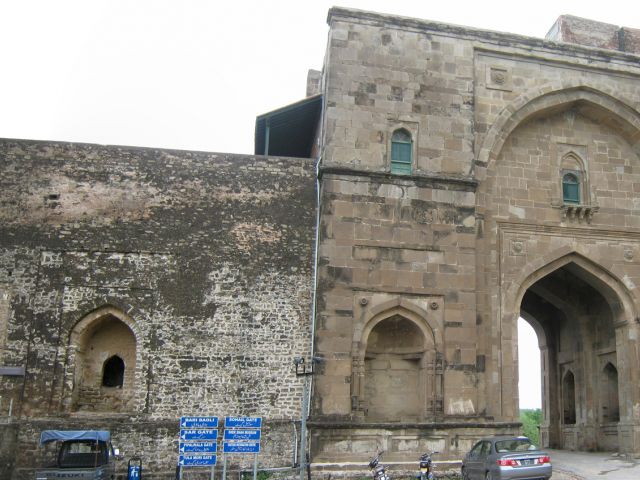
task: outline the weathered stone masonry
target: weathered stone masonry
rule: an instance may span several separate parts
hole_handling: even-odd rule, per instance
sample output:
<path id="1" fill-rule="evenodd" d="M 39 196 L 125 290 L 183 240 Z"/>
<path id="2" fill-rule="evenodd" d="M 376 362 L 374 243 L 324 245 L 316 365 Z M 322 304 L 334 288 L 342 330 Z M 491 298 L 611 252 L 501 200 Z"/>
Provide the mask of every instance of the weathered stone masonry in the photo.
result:
<path id="1" fill-rule="evenodd" d="M 316 347 L 330 367 L 316 378 L 312 450 L 317 461 L 366 457 L 381 448 L 389 459 L 408 460 L 421 451 L 436 450 L 457 459 L 483 434 L 518 432 L 517 320 L 522 314 L 538 331 L 543 369 L 543 445 L 579 449 L 640 451 L 638 286 L 640 73 L 636 31 L 563 16 L 551 41 L 335 7 L 329 13 L 330 34 L 323 72 L 324 101 L 319 264 Z M 405 154 L 394 159 L 394 148 Z"/>
<path id="2" fill-rule="evenodd" d="M 172 472 L 177 458 L 177 418 L 183 414 L 264 415 L 267 436 L 261 461 L 266 467 L 291 465 L 294 439 L 293 421 L 299 419 L 301 387 L 293 372 L 292 357 L 309 352 L 312 256 L 314 243 L 315 201 L 314 163 L 309 160 L 11 140 L 0 141 L 2 167 L 0 217 L 2 244 L 0 258 L 0 365 L 25 367 L 25 376 L 0 376 L 3 418 L 12 398 L 14 418 L 20 418 L 15 461 L 17 478 L 26 478 L 42 458 L 36 445 L 41 428 L 107 427 L 128 456 L 143 452 L 148 472 Z M 124 385 L 110 388 L 100 385 L 101 365 L 113 353 L 125 359 Z M 13 462 L 10 454 L 2 462 Z"/>

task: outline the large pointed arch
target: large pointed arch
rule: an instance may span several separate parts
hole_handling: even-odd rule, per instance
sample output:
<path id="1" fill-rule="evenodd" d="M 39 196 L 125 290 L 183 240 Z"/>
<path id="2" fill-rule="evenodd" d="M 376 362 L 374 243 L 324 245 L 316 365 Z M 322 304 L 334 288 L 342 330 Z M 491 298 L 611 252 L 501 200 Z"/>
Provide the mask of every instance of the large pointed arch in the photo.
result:
<path id="1" fill-rule="evenodd" d="M 637 292 L 629 290 L 623 281 L 614 274 L 611 269 L 594 262 L 574 249 L 567 247 L 563 247 L 533 261 L 520 271 L 518 276 L 512 283 L 503 297 L 507 303 L 504 307 L 504 312 L 517 312 L 526 291 L 535 283 L 552 272 L 573 263 L 579 268 L 578 272 L 583 271 L 587 273 L 586 281 L 595 285 L 603 295 L 611 307 L 616 326 L 625 325 L 637 318 Z"/>
<path id="2" fill-rule="evenodd" d="M 640 113 L 627 102 L 621 99 L 619 92 L 615 92 L 609 87 L 605 85 L 588 85 L 575 81 L 551 83 L 532 90 L 520 96 L 504 108 L 495 120 L 481 143 L 476 155 L 478 166 L 486 168 L 497 159 L 507 138 L 520 124 L 536 115 L 567 108 L 573 104 L 580 103 L 586 104 L 597 112 L 602 121 L 614 127 L 630 144 L 635 151 L 640 154 Z"/>

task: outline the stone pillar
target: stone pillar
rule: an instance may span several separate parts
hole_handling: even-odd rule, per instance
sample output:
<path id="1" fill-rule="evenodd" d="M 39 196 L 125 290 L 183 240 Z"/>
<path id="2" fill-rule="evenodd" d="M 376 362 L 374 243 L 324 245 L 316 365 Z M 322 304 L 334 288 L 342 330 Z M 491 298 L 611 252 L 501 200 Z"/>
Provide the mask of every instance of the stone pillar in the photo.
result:
<path id="1" fill-rule="evenodd" d="M 618 440 L 620 453 L 640 453 L 640 348 L 638 344 L 640 337 L 640 328 L 635 321 L 630 320 L 628 324 L 616 327 L 616 342 L 618 369 L 618 381 L 620 412 L 620 420 L 618 424 Z"/>

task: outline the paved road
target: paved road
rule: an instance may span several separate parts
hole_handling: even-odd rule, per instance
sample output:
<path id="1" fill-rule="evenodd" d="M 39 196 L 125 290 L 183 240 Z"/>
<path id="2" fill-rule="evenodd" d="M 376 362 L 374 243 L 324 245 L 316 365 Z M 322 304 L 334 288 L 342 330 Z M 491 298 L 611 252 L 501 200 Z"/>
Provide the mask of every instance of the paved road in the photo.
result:
<path id="1" fill-rule="evenodd" d="M 553 480 L 575 480 L 590 479 L 613 480 L 640 480 L 640 460 L 621 456 L 613 456 L 607 453 L 574 452 L 566 451 L 545 449 L 551 455 L 554 471 Z"/>

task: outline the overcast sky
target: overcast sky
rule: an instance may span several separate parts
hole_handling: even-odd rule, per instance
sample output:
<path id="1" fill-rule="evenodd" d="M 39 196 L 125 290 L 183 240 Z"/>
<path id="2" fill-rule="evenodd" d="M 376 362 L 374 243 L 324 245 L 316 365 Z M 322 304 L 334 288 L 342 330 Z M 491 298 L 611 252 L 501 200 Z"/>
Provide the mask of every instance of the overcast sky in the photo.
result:
<path id="1" fill-rule="evenodd" d="M 304 98 L 307 69 L 321 69 L 327 36 L 326 12 L 334 4 L 514 33 L 543 37 L 560 13 L 569 13 L 618 24 L 633 23 L 640 28 L 639 7 L 634 2 L 606 1 L 440 1 L 259 0 L 171 0 L 0 0 L 0 137 L 57 140 L 244 153 L 252 153 L 255 116 Z"/>
<path id="2" fill-rule="evenodd" d="M 307 69 L 321 69 L 327 36 L 326 12 L 333 4 L 543 38 L 558 16 L 567 13 L 625 26 L 640 27 L 640 6 L 629 0 L 590 1 L 459 1 L 425 0 L 417 1 L 281 0 L 173 0 L 0 0 L 0 137 L 84 142 L 240 153 L 252 153 L 255 116 L 304 98 Z M 539 359 L 534 335 L 520 346 L 522 365 L 533 369 L 521 371 L 521 405 L 528 407 L 540 406 Z"/>

